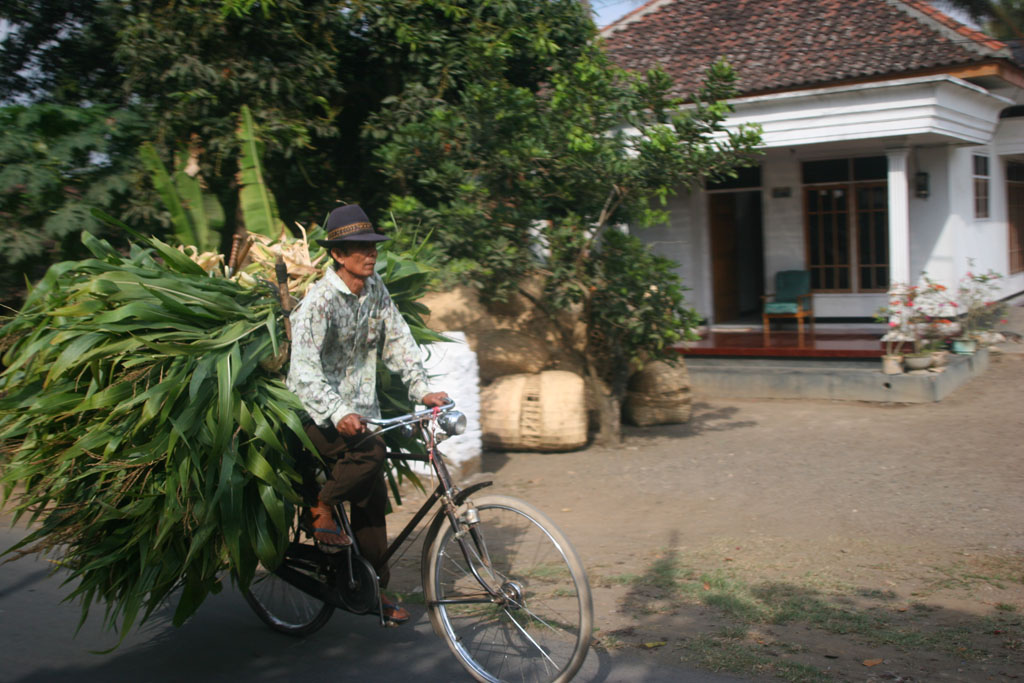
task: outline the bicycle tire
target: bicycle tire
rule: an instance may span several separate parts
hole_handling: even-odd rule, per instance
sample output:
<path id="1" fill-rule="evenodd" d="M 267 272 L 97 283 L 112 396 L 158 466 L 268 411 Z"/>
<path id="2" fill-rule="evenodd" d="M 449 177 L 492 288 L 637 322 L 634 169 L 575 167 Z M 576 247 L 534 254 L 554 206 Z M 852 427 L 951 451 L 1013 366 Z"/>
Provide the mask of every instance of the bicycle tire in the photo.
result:
<path id="1" fill-rule="evenodd" d="M 334 607 L 292 585 L 260 563 L 250 584 L 242 593 L 246 601 L 260 619 L 273 630 L 296 637 L 307 636 L 322 628 L 332 616 Z M 322 580 L 320 566 L 309 560 L 315 547 L 312 542 L 299 542 L 301 532 L 296 530 L 294 543 L 282 562 L 292 570 L 305 574 L 318 581 Z"/>
<path id="2" fill-rule="evenodd" d="M 480 521 L 475 527 L 476 536 L 466 535 L 472 550 L 470 560 L 482 576 L 505 594 L 503 602 L 485 601 L 455 604 L 450 601 L 482 596 L 485 592 L 474 577 L 446 515 L 439 515 L 424 543 L 423 574 L 427 610 L 436 633 L 443 638 L 461 664 L 479 681 L 490 683 L 506 680 L 548 683 L 569 681 L 582 665 L 589 648 L 593 619 L 591 592 L 584 567 L 568 540 L 555 524 L 532 505 L 512 497 L 493 495 L 476 498 L 473 506 Z M 483 560 L 487 555 L 491 561 L 490 569 Z M 462 516 L 459 526 L 468 529 Z"/>

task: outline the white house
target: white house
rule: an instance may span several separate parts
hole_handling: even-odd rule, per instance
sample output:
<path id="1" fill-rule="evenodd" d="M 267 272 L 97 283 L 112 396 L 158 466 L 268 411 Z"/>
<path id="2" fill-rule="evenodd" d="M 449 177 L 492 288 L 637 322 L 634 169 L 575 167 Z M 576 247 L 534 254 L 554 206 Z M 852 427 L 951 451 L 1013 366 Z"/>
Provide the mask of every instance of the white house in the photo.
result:
<path id="1" fill-rule="evenodd" d="M 730 125 L 756 121 L 764 128 L 761 167 L 744 172 L 737 181 L 679 194 L 670 203 L 670 222 L 637 233 L 660 253 L 678 262 L 695 308 L 712 322 L 728 322 L 760 311 L 760 295 L 771 290 L 774 273 L 790 269 L 811 270 L 817 318 L 868 318 L 883 304 L 889 283 L 915 281 L 922 272 L 952 285 L 970 268 L 1001 272 L 1004 297 L 1024 291 L 1024 71 L 1014 61 L 1010 47 L 954 20 L 920 0 L 653 0 L 602 30 L 607 51 L 622 67 L 638 70 L 659 66 L 672 76 L 679 95 L 692 91 L 709 64 L 724 55 L 737 71 L 739 91 Z"/>

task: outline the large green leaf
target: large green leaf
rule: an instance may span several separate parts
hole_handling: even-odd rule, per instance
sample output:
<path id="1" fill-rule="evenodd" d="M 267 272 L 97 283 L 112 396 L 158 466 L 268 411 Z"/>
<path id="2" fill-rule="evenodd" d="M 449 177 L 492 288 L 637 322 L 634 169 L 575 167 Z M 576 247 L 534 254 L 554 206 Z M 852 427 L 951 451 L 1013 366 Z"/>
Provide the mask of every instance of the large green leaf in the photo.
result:
<path id="1" fill-rule="evenodd" d="M 162 200 L 171 217 L 174 234 L 178 240 L 185 244 L 198 244 L 200 237 L 176 185 L 154 146 L 148 142 L 141 146 L 139 156 L 149 172 L 153 182 L 154 187 Z"/>
<path id="2" fill-rule="evenodd" d="M 250 232 L 276 239 L 281 236 L 283 226 L 278 216 L 276 202 L 265 182 L 261 161 L 262 151 L 251 112 L 247 106 L 243 106 L 241 111 L 238 135 L 241 146 L 238 175 L 239 197 L 245 228 Z"/>

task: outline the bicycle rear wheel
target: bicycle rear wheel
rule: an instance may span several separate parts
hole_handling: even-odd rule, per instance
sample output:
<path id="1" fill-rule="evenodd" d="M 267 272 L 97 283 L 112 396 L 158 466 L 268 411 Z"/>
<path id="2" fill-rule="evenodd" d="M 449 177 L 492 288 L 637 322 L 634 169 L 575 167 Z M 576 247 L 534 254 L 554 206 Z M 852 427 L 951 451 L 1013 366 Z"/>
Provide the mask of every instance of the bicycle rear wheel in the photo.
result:
<path id="1" fill-rule="evenodd" d="M 582 665 L 589 646 L 593 620 L 591 594 L 584 567 L 565 536 L 543 513 L 521 500 L 504 496 L 477 497 L 473 509 L 480 522 L 471 523 L 473 514 L 460 514 L 460 526 L 469 547 L 468 558 L 462 549 L 448 519 L 443 517 L 424 547 L 424 589 L 432 625 L 466 669 L 480 682 L 515 681 L 549 682 L 570 680 Z M 493 599 L 475 577 L 472 569 L 501 595 Z"/>
<path id="2" fill-rule="evenodd" d="M 328 622 L 335 608 L 300 589 L 260 563 L 248 588 L 243 594 L 247 602 L 260 619 L 272 629 L 293 636 L 306 636 L 318 630 Z M 300 541 L 301 531 L 296 530 L 294 541 L 285 556 L 280 570 L 315 582 L 330 581 L 329 577 L 324 577 L 325 568 L 317 561 L 318 553 L 313 543 Z"/>

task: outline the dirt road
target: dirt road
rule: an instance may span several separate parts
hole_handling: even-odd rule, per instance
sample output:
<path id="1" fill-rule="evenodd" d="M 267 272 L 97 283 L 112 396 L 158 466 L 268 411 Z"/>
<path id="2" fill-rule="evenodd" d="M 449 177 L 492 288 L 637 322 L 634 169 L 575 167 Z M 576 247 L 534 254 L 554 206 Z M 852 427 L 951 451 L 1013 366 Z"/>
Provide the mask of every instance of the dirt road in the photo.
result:
<path id="1" fill-rule="evenodd" d="M 1024 679 L 1024 410 L 1024 345 L 1005 345 L 1009 352 L 994 358 L 987 373 L 936 404 L 904 406 L 815 401 L 697 399 L 691 423 L 626 431 L 622 447 L 561 454 L 486 455 L 482 464 L 496 491 L 520 496 L 549 512 L 580 550 L 594 586 L 597 648 L 581 678 L 595 681 L 706 680 L 692 670 L 731 672 L 745 680 L 982 681 Z M 44 657 L 23 649 L 20 669 L 8 661 L 3 680 L 65 680 L 70 671 L 83 680 L 136 680 L 138 666 L 162 673 L 150 680 L 179 680 L 188 671 L 194 680 L 235 680 L 241 671 L 270 679 L 296 657 L 295 641 L 269 640 L 237 595 L 222 595 L 184 629 L 172 629 L 164 617 L 106 659 L 86 656 L 87 649 L 111 642 L 97 633 L 73 640 L 76 607 L 50 613 L 39 607 L 58 603 L 57 578 L 42 584 L 46 565 L 22 565 L 0 577 L 0 621 L 10 642 L 43 643 Z M 300 646 L 324 667 L 303 669 L 304 680 L 335 680 L 340 670 L 355 674 L 362 658 L 380 668 L 373 678 L 396 680 L 413 668 L 432 680 L 451 680 L 461 672 L 430 634 L 420 605 L 409 599 L 416 622 L 405 630 L 370 629 L 344 615 Z M 397 643 L 406 642 L 402 667 L 387 669 Z M 214 650 L 206 660 L 187 655 L 198 642 Z M 394 588 L 414 592 L 414 581 L 402 587 L 398 570 Z"/>
<path id="2" fill-rule="evenodd" d="M 484 468 L 500 490 L 529 500 L 550 513 L 578 547 L 592 577 L 600 646 L 613 650 L 635 648 L 663 663 L 686 661 L 709 670 L 726 669 L 754 679 L 780 677 L 792 680 L 1004 680 L 1024 675 L 1024 381 L 1024 354 L 995 354 L 989 371 L 936 404 L 906 406 L 840 402 L 771 400 L 700 400 L 689 424 L 628 430 L 622 447 L 563 454 L 508 454 L 485 456 Z"/>

